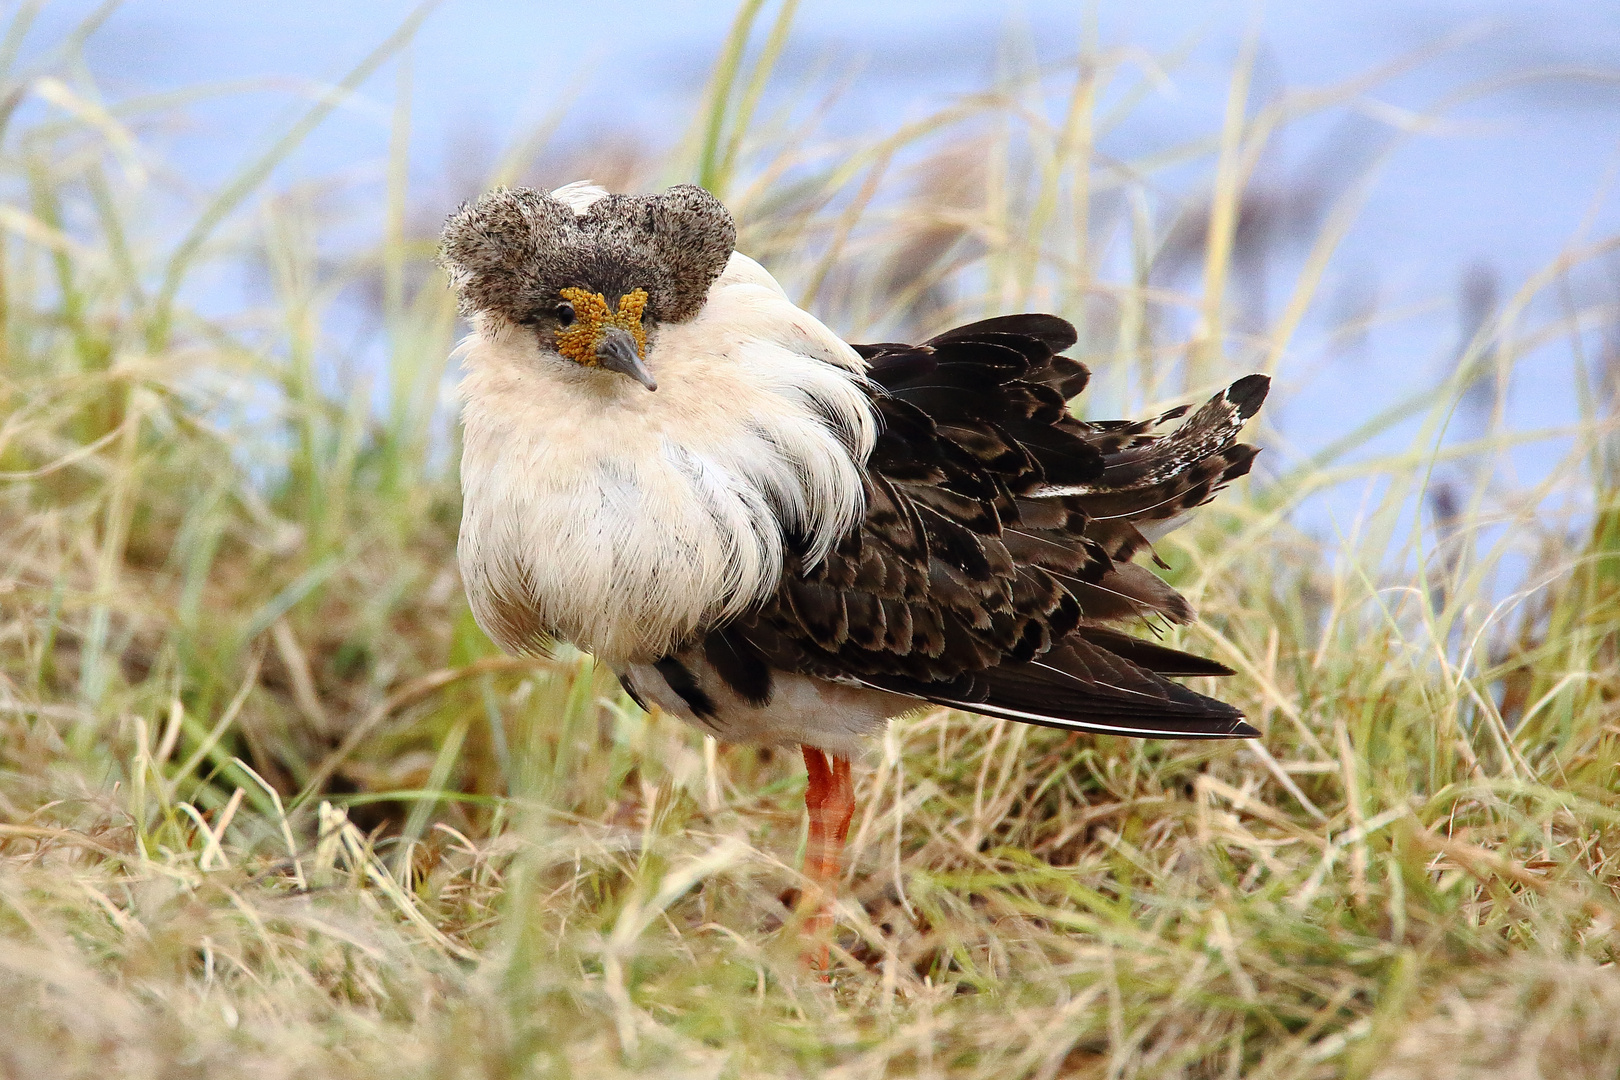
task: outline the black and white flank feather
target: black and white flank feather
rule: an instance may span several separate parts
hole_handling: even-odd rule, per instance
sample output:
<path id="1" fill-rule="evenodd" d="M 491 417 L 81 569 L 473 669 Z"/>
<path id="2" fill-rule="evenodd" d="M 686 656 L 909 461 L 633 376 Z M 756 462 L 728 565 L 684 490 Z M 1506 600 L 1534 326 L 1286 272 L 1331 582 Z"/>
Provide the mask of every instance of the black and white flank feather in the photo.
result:
<path id="1" fill-rule="evenodd" d="M 791 302 L 759 264 L 731 251 L 736 231 L 721 204 L 696 187 L 628 198 L 576 184 L 555 193 L 497 190 L 461 210 L 447 225 L 444 260 L 474 330 L 465 344 L 462 571 L 478 622 L 506 649 L 531 652 L 566 639 L 613 665 L 629 693 L 730 741 L 803 744 L 845 756 L 890 717 L 928 702 L 1055 728 L 1161 738 L 1253 736 L 1237 709 L 1174 682 L 1171 677 L 1230 674 L 1223 665 L 1123 632 L 1148 620 L 1189 621 L 1190 605 L 1135 557 L 1151 554 L 1150 542 L 1249 469 L 1257 450 L 1236 440 L 1267 394 L 1267 378 L 1249 375 L 1195 410 L 1181 408 L 1145 421 L 1080 422 L 1067 405 L 1087 385 L 1087 368 L 1062 354 L 1077 340 L 1071 324 L 1048 314 L 1011 315 L 963 326 L 919 344 L 848 345 Z M 587 306 L 602 325 L 578 337 Z"/>

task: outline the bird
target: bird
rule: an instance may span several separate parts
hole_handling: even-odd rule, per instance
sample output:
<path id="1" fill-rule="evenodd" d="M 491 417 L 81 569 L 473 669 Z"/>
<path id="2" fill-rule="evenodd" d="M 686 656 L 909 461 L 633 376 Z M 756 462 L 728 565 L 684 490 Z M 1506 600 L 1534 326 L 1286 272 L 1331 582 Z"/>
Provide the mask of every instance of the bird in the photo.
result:
<path id="1" fill-rule="evenodd" d="M 698 185 L 619 195 L 583 180 L 551 191 L 498 187 L 460 206 L 445 223 L 439 257 L 469 330 L 458 346 L 463 437 L 458 565 L 473 617 L 496 645 L 512 654 L 544 654 L 567 642 L 607 665 L 636 704 L 674 716 L 727 743 L 800 747 L 807 771 L 803 906 L 808 965 L 826 975 L 835 891 L 854 803 L 851 760 L 893 718 L 930 705 L 1063 730 L 1162 739 L 1255 737 L 1240 710 L 1172 679 L 1233 674 L 1229 667 L 1126 631 L 1192 621 L 1191 604 L 1136 557 L 1247 471 L 1259 450 L 1237 439 L 1270 387 L 1262 374 L 1242 377 L 1195 410 L 1182 406 L 1143 420 L 1082 421 L 1070 405 L 1090 379 L 1086 365 L 1063 354 L 1078 342 L 1074 325 L 1052 314 L 1008 314 L 948 329 L 921 343 L 850 344 L 792 301 L 764 266 L 736 250 L 737 225 L 722 201 Z"/>

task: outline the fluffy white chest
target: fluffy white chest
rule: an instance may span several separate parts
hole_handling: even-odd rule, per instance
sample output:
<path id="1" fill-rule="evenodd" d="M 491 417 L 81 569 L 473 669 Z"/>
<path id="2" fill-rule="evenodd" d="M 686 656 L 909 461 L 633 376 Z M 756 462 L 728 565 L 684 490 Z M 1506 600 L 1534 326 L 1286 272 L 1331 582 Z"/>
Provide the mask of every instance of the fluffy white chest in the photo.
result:
<path id="1" fill-rule="evenodd" d="M 743 609 L 776 588 L 786 533 L 809 538 L 813 553 L 827 548 L 855 523 L 862 507 L 861 463 L 870 449 L 876 425 L 853 352 L 811 317 L 791 305 L 758 266 L 736 255 L 696 319 L 656 331 L 646 359 L 660 386 L 655 393 L 628 379 L 542 353 L 522 327 L 480 327 L 464 351 L 463 520 L 459 555 L 466 588 L 479 624 L 505 649 L 532 652 L 552 637 L 569 641 L 614 663 L 656 659 L 708 622 Z"/>

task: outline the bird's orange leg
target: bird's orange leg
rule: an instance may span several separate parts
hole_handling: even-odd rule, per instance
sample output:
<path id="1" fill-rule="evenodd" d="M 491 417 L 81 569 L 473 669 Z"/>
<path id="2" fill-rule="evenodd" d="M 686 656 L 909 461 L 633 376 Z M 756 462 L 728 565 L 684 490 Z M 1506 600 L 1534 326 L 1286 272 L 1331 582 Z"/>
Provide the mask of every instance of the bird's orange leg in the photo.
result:
<path id="1" fill-rule="evenodd" d="M 843 849 L 854 810 L 854 803 L 850 761 L 804 744 L 802 749 L 809 780 L 806 795 L 809 828 L 803 870 L 811 885 L 804 899 L 810 911 L 805 923 L 806 947 L 803 957 L 807 965 L 825 974 L 831 968 L 828 941 L 832 927 L 831 903 L 836 893 Z"/>

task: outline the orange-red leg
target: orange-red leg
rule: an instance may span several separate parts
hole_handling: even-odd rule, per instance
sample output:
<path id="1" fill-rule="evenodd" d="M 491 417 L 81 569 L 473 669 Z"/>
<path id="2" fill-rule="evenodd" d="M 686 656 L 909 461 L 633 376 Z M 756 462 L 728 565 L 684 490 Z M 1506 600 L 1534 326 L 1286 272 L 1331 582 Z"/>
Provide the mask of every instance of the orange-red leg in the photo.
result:
<path id="1" fill-rule="evenodd" d="M 807 943 L 804 958 L 809 966 L 825 974 L 830 968 L 829 939 L 832 927 L 831 903 L 836 894 L 842 853 L 854 810 L 854 803 L 850 761 L 805 745 L 802 749 L 809 779 L 806 796 L 809 827 L 803 871 L 811 883 L 803 902 L 810 906 L 805 928 Z"/>

